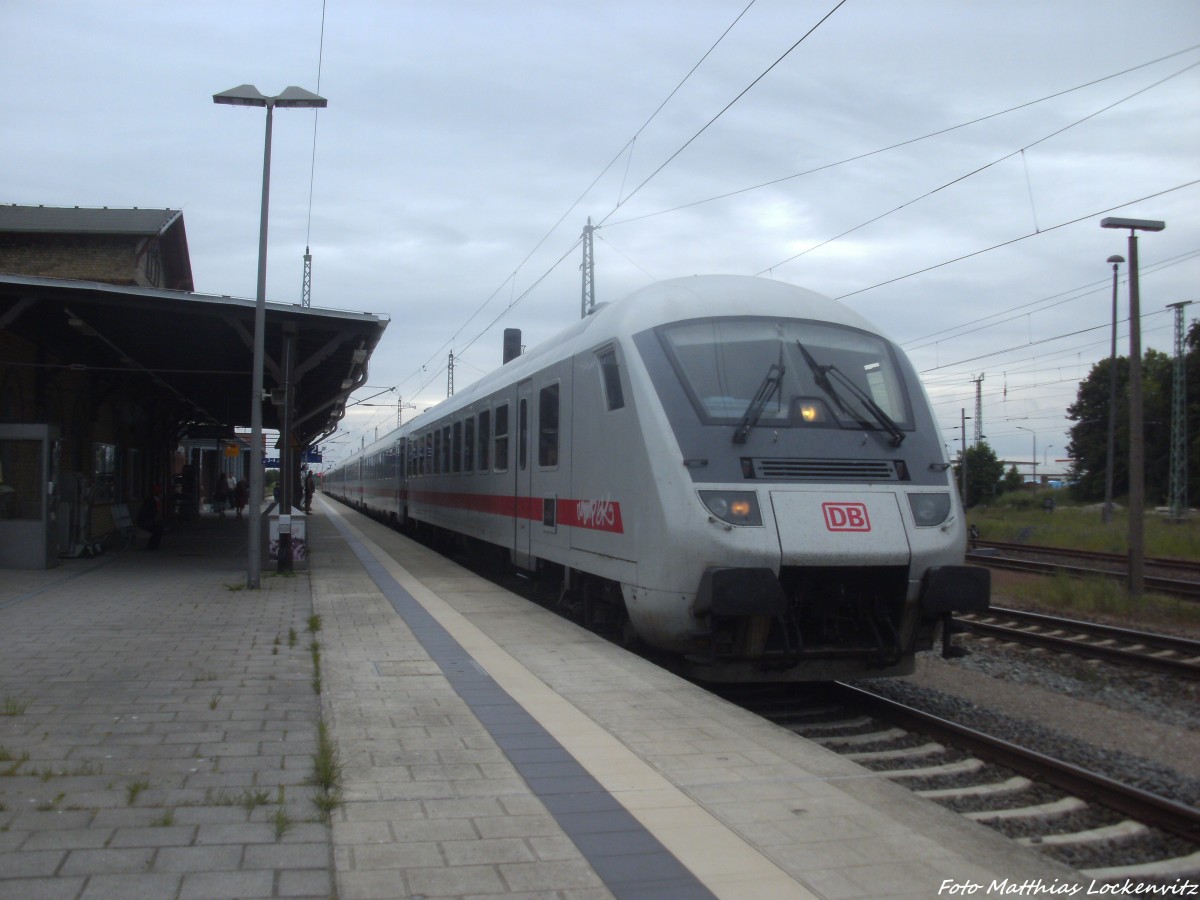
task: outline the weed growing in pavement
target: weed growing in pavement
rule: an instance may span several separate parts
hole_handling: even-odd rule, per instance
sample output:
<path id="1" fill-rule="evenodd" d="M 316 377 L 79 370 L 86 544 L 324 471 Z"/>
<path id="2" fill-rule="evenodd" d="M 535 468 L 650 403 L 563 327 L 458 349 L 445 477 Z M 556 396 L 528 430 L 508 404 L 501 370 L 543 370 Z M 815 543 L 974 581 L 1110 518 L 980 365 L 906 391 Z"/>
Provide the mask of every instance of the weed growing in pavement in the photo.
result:
<path id="1" fill-rule="evenodd" d="M 209 801 L 209 805 L 220 806 L 242 806 L 247 812 L 251 812 L 257 807 L 271 804 L 269 792 L 264 789 L 257 790 L 245 789 L 237 794 L 232 794 L 222 791 Z"/>
<path id="2" fill-rule="evenodd" d="M 13 756 L 6 749 L 0 758 L 0 762 L 7 762 L 11 764 L 0 770 L 0 777 L 9 777 L 16 776 L 21 766 L 31 758 L 31 753 L 27 750 L 20 751 L 22 753 Z"/>
<path id="3" fill-rule="evenodd" d="M 280 806 L 275 811 L 272 818 L 272 822 L 276 839 L 280 839 L 293 827 L 294 823 L 284 807 Z"/>
<path id="4" fill-rule="evenodd" d="M 322 689 L 321 658 L 320 644 L 314 639 L 310 644 L 309 648 L 314 670 L 312 684 L 314 692 L 319 695 Z"/>
<path id="5" fill-rule="evenodd" d="M 29 702 L 21 699 L 12 695 L 6 695 L 4 699 L 2 708 L 0 708 L 0 715 L 9 716 L 17 716 L 22 715 L 26 712 Z"/>
<path id="6" fill-rule="evenodd" d="M 258 807 L 268 805 L 271 803 L 269 792 L 264 789 L 257 790 L 245 789 L 242 793 L 239 803 L 247 812 L 251 812 Z"/>
<path id="7" fill-rule="evenodd" d="M 174 824 L 174 809 L 166 809 L 161 816 L 151 821 L 150 824 L 153 827 L 168 827 Z"/>
<path id="8" fill-rule="evenodd" d="M 247 586 L 243 583 L 236 583 L 232 584 L 226 584 L 225 586 L 228 591 L 235 592 L 245 590 Z"/>
<path id="9" fill-rule="evenodd" d="M 290 648 L 295 647 L 298 639 L 298 635 L 294 628 L 289 628 L 288 637 L 288 644 Z"/>
<path id="10" fill-rule="evenodd" d="M 128 807 L 134 805 L 140 793 L 150 787 L 149 781 L 143 779 L 139 779 L 126 784 L 127 803 Z"/>
<path id="11" fill-rule="evenodd" d="M 317 749 L 313 756 L 313 772 L 307 781 L 317 789 L 312 800 L 317 808 L 320 820 L 326 823 L 330 821 L 333 810 L 341 803 L 344 766 L 338 746 L 331 736 L 327 725 L 323 719 L 317 721 Z"/>
<path id="12" fill-rule="evenodd" d="M 51 800 L 42 802 L 35 807 L 37 811 L 46 812 L 55 810 L 65 797 L 65 793 L 61 792 Z"/>
<path id="13" fill-rule="evenodd" d="M 222 697 L 221 691 L 216 691 L 211 697 L 209 701 L 209 709 L 214 710 L 216 709 Z"/>
<path id="14" fill-rule="evenodd" d="M 307 620 L 307 626 L 306 630 L 310 633 L 314 634 L 322 628 L 322 617 L 318 614 L 311 614 Z"/>

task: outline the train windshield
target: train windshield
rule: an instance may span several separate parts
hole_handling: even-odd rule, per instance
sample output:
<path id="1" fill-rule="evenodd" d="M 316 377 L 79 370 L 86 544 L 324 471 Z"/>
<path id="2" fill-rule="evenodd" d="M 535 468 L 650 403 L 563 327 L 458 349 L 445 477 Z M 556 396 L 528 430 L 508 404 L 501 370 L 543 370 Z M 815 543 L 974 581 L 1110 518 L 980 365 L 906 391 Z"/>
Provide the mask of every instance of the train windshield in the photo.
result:
<path id="1" fill-rule="evenodd" d="M 708 424 L 732 424 L 742 433 L 755 425 L 865 429 L 885 431 L 895 440 L 897 431 L 912 430 L 911 406 L 892 346 L 877 336 L 853 328 L 803 320 L 779 320 L 741 317 L 696 320 L 660 327 L 659 336 L 701 420 Z"/>

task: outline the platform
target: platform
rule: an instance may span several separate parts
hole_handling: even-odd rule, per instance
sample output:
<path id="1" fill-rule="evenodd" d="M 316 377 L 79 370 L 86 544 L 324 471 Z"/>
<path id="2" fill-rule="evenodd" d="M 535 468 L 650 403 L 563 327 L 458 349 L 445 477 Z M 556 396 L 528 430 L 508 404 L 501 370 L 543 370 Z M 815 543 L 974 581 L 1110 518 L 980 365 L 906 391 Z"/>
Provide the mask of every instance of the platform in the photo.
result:
<path id="1" fill-rule="evenodd" d="M 1071 880 L 1072 872 L 708 693 L 516 596 L 338 504 L 319 499 L 308 523 L 310 569 L 285 578 L 264 574 L 260 592 L 244 591 L 245 523 L 207 517 L 167 536 L 156 554 L 134 549 L 0 580 L 0 857 L 0 897 L 309 897 L 370 898 L 500 896 L 580 898 L 623 897 L 934 897 L 945 884 Z M 341 756 L 341 800 L 328 825 L 318 822 L 311 781 L 318 718 L 323 718 Z M 319 659 L 321 694 L 314 693 L 314 662 Z"/>

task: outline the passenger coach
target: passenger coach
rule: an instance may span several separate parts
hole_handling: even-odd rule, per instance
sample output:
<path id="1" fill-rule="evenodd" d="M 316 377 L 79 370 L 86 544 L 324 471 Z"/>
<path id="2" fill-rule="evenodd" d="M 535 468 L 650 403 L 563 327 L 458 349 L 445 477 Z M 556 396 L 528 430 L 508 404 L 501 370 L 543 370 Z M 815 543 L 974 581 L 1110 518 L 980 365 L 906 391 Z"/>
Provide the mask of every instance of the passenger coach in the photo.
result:
<path id="1" fill-rule="evenodd" d="M 327 493 L 401 528 L 435 529 L 502 548 L 516 568 L 560 580 L 563 600 L 588 624 L 612 624 L 675 657 L 689 673 L 714 680 L 817 680 L 911 671 L 914 651 L 932 646 L 939 623 L 953 611 L 988 607 L 988 571 L 963 565 L 967 528 L 929 401 L 903 352 L 842 304 L 790 285 L 758 278 L 703 276 L 655 284 L 597 311 L 370 446 L 324 478 Z"/>

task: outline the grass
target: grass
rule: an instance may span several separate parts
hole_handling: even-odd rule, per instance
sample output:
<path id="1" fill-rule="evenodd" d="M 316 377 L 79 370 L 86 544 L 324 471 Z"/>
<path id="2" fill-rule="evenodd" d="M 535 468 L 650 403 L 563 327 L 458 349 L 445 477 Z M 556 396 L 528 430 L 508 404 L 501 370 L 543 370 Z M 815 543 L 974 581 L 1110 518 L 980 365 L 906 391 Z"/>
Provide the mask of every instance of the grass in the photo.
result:
<path id="1" fill-rule="evenodd" d="M 309 648 L 314 670 L 312 682 L 314 693 L 320 695 L 322 688 L 321 659 L 320 644 L 314 639 L 310 644 Z"/>
<path id="2" fill-rule="evenodd" d="M 14 754 L 6 748 L 0 746 L 0 762 L 10 763 L 9 765 L 0 770 L 0 777 L 11 777 L 16 776 L 21 766 L 31 758 L 31 753 L 27 750 L 23 750 L 18 754 Z"/>
<path id="3" fill-rule="evenodd" d="M 1006 496 L 990 507 L 976 507 L 967 515 L 970 523 L 978 526 L 982 540 L 1010 541 L 1049 546 L 1117 553 L 1128 553 L 1128 511 L 1116 509 L 1112 523 L 1103 524 L 1099 504 L 1079 505 L 1068 502 L 1062 491 L 1042 492 Z M 1123 583 L 1098 576 L 1077 578 L 1062 575 L 1053 577 L 1004 577 L 1003 594 L 1017 603 L 1067 614 L 1108 616 L 1128 624 L 1147 626 L 1158 624 L 1192 628 L 1200 626 L 1200 604 L 1179 598 L 1147 593 L 1140 601 L 1132 602 Z M 1172 524 L 1160 515 L 1149 515 L 1144 518 L 1145 556 L 1200 560 L 1200 519 Z M 1052 514 L 1042 510 L 1042 501 L 1047 494 L 1054 496 L 1057 506 Z"/>
<path id="4" fill-rule="evenodd" d="M 1012 541 L 1125 554 L 1128 550 L 1129 517 L 1125 509 L 1115 509 L 1112 523 L 1106 525 L 1102 522 L 1100 504 L 1077 505 L 1065 500 L 1063 491 L 1042 491 L 1003 496 L 995 505 L 971 508 L 967 517 L 970 523 L 977 525 L 983 540 Z M 1144 516 L 1145 551 L 1147 556 L 1200 560 L 1200 517 L 1178 524 L 1169 522 L 1164 516 L 1153 514 Z M 1053 513 L 1043 512 L 1042 500 L 1051 495 L 1057 503 Z"/>
<path id="5" fill-rule="evenodd" d="M 326 722 L 322 719 L 317 722 L 317 749 L 312 758 L 313 772 L 307 781 L 317 789 L 312 800 L 318 811 L 319 818 L 326 823 L 330 821 L 333 812 L 341 802 L 344 765 L 336 742 L 332 739 Z"/>
<path id="6" fill-rule="evenodd" d="M 131 782 L 126 785 L 127 805 L 132 807 L 136 801 L 139 794 L 150 787 L 150 782 L 142 778 Z"/>
<path id="7" fill-rule="evenodd" d="M 12 695 L 6 695 L 4 699 L 2 707 L 0 707 L 0 715 L 7 716 L 16 716 L 23 715 L 28 708 L 29 702 Z"/>

